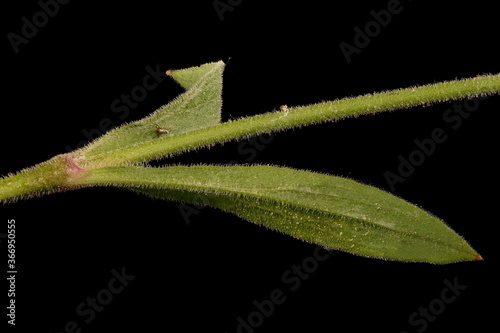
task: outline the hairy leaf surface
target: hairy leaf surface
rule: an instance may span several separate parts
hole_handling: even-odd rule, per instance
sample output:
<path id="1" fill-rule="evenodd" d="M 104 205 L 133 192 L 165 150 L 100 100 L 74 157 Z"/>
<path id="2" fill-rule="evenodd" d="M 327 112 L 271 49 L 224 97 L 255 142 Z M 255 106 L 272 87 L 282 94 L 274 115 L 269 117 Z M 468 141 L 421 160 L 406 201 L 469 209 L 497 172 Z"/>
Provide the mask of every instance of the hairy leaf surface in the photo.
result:
<path id="1" fill-rule="evenodd" d="M 181 70 L 171 70 L 167 73 L 174 78 L 186 91 L 175 99 L 143 119 L 124 125 L 111 131 L 81 150 L 81 154 L 87 158 L 157 141 L 161 139 L 219 124 L 221 122 L 222 92 L 222 75 L 224 67 L 224 63 L 221 61 Z"/>
<path id="2" fill-rule="evenodd" d="M 445 263 L 468 260 L 477 260 L 481 257 L 458 235 L 440 220 L 414 205 L 379 189 L 344 178 L 281 167 L 256 165 L 258 166 L 180 166 L 160 168 L 126 167 L 113 167 L 94 170 L 87 181 L 91 183 L 130 187 L 137 191 L 156 197 L 209 205 L 240 216 L 245 219 L 303 240 L 360 255 L 394 260 Z"/>

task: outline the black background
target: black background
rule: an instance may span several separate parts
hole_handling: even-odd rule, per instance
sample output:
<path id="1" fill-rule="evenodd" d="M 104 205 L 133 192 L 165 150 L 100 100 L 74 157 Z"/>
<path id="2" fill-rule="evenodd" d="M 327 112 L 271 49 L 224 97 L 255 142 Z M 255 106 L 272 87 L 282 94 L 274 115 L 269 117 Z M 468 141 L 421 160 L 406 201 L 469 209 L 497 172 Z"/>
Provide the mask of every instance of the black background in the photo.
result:
<path id="1" fill-rule="evenodd" d="M 88 189 L 0 206 L 2 231 L 6 231 L 7 219 L 17 220 L 17 327 L 18 331 L 61 332 L 68 321 L 76 321 L 83 332 L 125 331 L 137 327 L 142 331 L 237 332 L 237 316 L 246 317 L 255 309 L 251 302 L 268 299 L 271 290 L 282 289 L 288 298 L 254 332 L 298 331 L 325 332 L 415 332 L 423 326 L 411 326 L 408 317 L 440 296 L 446 279 L 468 286 L 466 290 L 424 329 L 428 332 L 456 332 L 470 326 L 481 333 L 497 326 L 498 298 L 497 248 L 497 137 L 500 97 L 490 97 L 455 131 L 442 119 L 451 102 L 278 133 L 250 162 L 269 163 L 345 176 L 388 190 L 384 172 L 397 170 L 399 155 L 406 156 L 415 149 L 414 140 L 428 138 L 434 128 L 443 128 L 449 137 L 404 183 L 398 184 L 394 193 L 442 218 L 469 241 L 486 261 L 439 265 L 390 262 L 335 252 L 292 293 L 281 275 L 313 254 L 315 247 L 207 207 L 185 219 L 176 203 L 156 201 L 118 189 Z M 97 128 L 101 119 L 110 118 L 116 126 L 121 121 L 110 109 L 111 102 L 142 82 L 146 67 L 183 68 L 219 60 L 228 61 L 224 78 L 223 120 L 270 111 L 285 103 L 290 106 L 499 71 L 498 17 L 491 1 L 462 2 L 402 1 L 403 10 L 348 64 L 339 47 L 340 42 L 353 43 L 355 26 L 362 28 L 373 19 L 369 11 L 386 9 L 388 1 L 359 1 L 343 4 L 314 1 L 242 1 L 220 19 L 211 0 L 200 2 L 103 2 L 70 1 L 16 54 L 7 38 L 8 32 L 20 33 L 23 15 L 29 18 L 41 9 L 35 0 L 3 4 L 3 76 L 0 174 L 14 172 L 64 152 L 86 138 L 81 131 Z M 136 278 L 88 325 L 74 312 L 77 306 L 107 286 L 112 269 L 124 269 Z M 237 142 L 185 154 L 162 162 L 167 163 L 246 163 L 250 157 Z M 140 119 L 183 91 L 168 78 L 131 112 L 127 121 Z M 6 290 L 0 292 L 5 305 Z"/>

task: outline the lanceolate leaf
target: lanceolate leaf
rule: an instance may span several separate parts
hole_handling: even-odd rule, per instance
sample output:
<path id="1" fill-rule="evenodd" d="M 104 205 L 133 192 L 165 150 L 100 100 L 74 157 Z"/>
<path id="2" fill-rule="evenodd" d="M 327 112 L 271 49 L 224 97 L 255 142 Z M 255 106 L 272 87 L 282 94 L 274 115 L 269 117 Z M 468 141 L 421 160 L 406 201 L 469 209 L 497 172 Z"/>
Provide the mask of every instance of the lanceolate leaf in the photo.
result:
<path id="1" fill-rule="evenodd" d="M 155 197 L 205 204 L 236 214 L 248 220 L 303 240 L 360 255 L 394 260 L 445 263 L 468 260 L 481 260 L 480 256 L 458 235 L 440 220 L 421 209 L 384 191 L 343 178 L 273 166 L 195 166 L 187 167 L 178 166 L 162 168 L 127 167 L 112 167 L 93 170 L 81 185 L 111 185 L 128 187 Z"/>
<path id="2" fill-rule="evenodd" d="M 183 133 L 219 124 L 221 120 L 222 92 L 222 75 L 224 67 L 224 63 L 221 61 L 181 70 L 170 70 L 166 73 L 173 77 L 186 91 L 171 102 L 141 120 L 124 125 L 108 133 L 81 150 L 77 153 L 88 157 L 94 157 L 106 153 L 156 141 Z"/>

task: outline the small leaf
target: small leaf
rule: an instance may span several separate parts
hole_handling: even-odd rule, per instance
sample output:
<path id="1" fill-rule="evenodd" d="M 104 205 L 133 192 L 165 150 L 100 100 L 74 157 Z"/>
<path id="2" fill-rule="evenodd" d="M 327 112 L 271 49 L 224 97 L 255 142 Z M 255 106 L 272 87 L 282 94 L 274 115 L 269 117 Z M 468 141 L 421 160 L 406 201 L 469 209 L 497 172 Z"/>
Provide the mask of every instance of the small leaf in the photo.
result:
<path id="1" fill-rule="evenodd" d="M 130 187 L 137 191 L 156 197 L 209 205 L 238 215 L 248 220 L 306 241 L 364 256 L 395 260 L 440 263 L 447 263 L 468 260 L 480 260 L 478 253 L 463 239 L 440 220 L 421 209 L 384 191 L 343 178 L 273 166 L 194 166 L 188 167 L 177 166 L 165 168 L 113 167 L 93 170 L 88 179 L 89 184 L 102 184 Z"/>
<path id="2" fill-rule="evenodd" d="M 170 70 L 166 72 L 187 90 L 171 102 L 141 120 L 127 124 L 111 131 L 82 149 L 79 153 L 88 158 L 94 156 L 119 150 L 138 145 L 156 141 L 163 138 L 219 124 L 221 122 L 222 92 L 222 75 L 224 67 L 224 63 L 220 61 L 182 70 Z"/>

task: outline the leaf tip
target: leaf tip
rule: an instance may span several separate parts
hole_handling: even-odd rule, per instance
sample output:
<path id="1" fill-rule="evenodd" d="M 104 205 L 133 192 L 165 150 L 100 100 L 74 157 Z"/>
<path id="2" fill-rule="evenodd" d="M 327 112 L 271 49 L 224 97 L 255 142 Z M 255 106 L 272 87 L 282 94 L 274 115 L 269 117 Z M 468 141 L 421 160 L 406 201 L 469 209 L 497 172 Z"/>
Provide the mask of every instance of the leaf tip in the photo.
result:
<path id="1" fill-rule="evenodd" d="M 170 69 L 165 72 L 166 75 L 172 78 L 184 88 L 188 90 L 201 80 L 206 77 L 212 75 L 215 77 L 218 75 L 222 77 L 221 73 L 225 65 L 224 61 L 219 61 L 215 62 L 206 63 L 201 65 L 183 69 Z"/>

